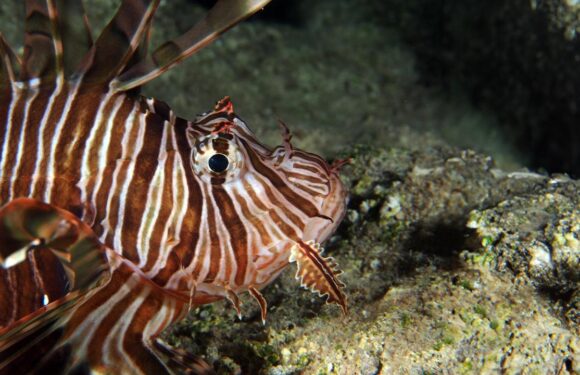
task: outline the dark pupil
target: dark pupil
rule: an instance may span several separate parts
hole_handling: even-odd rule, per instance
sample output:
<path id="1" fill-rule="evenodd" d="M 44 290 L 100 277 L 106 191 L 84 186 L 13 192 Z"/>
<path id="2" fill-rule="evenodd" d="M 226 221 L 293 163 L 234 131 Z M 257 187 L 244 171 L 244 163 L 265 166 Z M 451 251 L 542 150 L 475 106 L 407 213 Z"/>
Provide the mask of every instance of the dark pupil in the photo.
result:
<path id="1" fill-rule="evenodd" d="M 224 172 L 228 167 L 229 163 L 228 159 L 225 155 L 221 154 L 216 154 L 212 156 L 211 156 L 208 162 L 209 167 L 213 172 L 220 173 Z"/>

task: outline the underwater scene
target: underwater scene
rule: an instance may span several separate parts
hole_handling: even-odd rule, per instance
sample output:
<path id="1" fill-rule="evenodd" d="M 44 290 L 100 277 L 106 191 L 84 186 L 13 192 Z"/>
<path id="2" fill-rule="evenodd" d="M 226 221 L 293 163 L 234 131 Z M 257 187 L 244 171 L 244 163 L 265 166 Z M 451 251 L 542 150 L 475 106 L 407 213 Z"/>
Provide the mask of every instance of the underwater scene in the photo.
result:
<path id="1" fill-rule="evenodd" d="M 580 368 L 580 2 L 573 0 L 425 0 L 1 0 L 0 5 L 0 374 L 368 374 L 578 374 Z"/>

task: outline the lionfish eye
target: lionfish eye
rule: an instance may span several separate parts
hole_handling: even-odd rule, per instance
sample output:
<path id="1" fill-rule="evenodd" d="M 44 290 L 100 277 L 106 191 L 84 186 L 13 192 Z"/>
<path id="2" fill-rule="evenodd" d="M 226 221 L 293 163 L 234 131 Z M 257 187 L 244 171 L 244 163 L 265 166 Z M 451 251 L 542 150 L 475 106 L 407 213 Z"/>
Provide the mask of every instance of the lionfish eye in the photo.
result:
<path id="1" fill-rule="evenodd" d="M 195 174 L 201 178 L 204 182 L 212 184 L 218 183 L 222 184 L 234 181 L 244 170 L 243 156 L 235 140 L 226 138 L 218 134 L 211 134 L 196 139 L 195 143 L 191 149 L 191 165 Z"/>
<path id="2" fill-rule="evenodd" d="M 227 169 L 229 165 L 229 159 L 223 154 L 217 153 L 210 157 L 208 161 L 208 165 L 211 170 L 212 171 L 216 173 L 222 173 L 227 170 Z"/>

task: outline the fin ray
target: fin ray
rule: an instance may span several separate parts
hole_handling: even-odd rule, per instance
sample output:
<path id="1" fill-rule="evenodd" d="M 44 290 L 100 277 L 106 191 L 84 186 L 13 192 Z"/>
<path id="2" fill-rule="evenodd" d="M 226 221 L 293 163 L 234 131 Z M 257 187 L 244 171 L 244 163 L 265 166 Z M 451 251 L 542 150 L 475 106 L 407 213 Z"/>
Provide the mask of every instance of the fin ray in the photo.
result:
<path id="1" fill-rule="evenodd" d="M 267 301 L 259 291 L 259 290 L 252 286 L 251 285 L 248 289 L 249 292 L 259 305 L 260 309 L 262 324 L 264 325 L 266 324 L 267 310 Z"/>
<path id="2" fill-rule="evenodd" d="M 176 373 L 190 374 L 195 375 L 214 375 L 215 371 L 202 359 L 192 355 L 181 349 L 173 348 L 159 338 L 153 341 L 152 348 L 154 351 L 170 369 Z"/>
<path id="3" fill-rule="evenodd" d="M 44 0 L 25 0 L 25 6 L 26 10 L 24 42 L 24 51 L 22 69 L 20 73 L 20 80 L 27 81 L 37 78 L 54 78 L 56 70 L 56 53 L 54 47 L 54 33 L 56 30 L 54 26 L 54 18 L 50 18 L 48 2 Z"/>
<path id="4" fill-rule="evenodd" d="M 0 209 L 0 282 L 0 327 L 5 326 L 63 297 L 72 291 L 89 289 L 99 282 L 109 268 L 104 246 L 98 240 L 91 229 L 69 212 L 35 200 L 26 198 L 20 198 L 12 201 Z"/>
<path id="5" fill-rule="evenodd" d="M 327 295 L 327 303 L 335 303 L 339 305 L 345 315 L 348 313 L 347 302 L 347 298 L 343 290 L 345 285 L 337 278 L 342 272 L 338 270 L 336 262 L 331 258 L 324 258 L 321 256 L 322 250 L 319 245 L 311 241 L 305 242 L 299 241 L 294 248 L 290 261 L 295 261 L 297 265 L 296 279 L 300 281 L 301 285 L 306 288 L 321 295 Z"/>
<path id="6" fill-rule="evenodd" d="M 108 82 L 123 71 L 138 49 L 144 37 L 148 34 L 152 19 L 160 0 L 123 0 L 115 15 L 102 32 L 89 52 L 84 58 L 79 73 L 84 74 L 83 81 L 89 83 Z"/>
<path id="7" fill-rule="evenodd" d="M 69 77 L 76 71 L 81 61 L 93 44 L 92 34 L 89 22 L 84 8 L 83 1 L 75 0 L 49 0 L 58 24 L 58 38 L 62 47 L 61 63 L 64 76 Z"/>
<path id="8" fill-rule="evenodd" d="M 145 59 L 126 71 L 112 82 L 113 89 L 117 91 L 126 91 L 142 85 L 154 79 L 210 43 L 236 24 L 263 8 L 271 0 L 239 0 L 234 2 L 230 0 L 219 0 L 202 20 L 181 36 L 164 43 Z"/>
<path id="9" fill-rule="evenodd" d="M 14 53 L 12 49 L 1 33 L 0 34 L 0 88 L 8 87 L 17 80 L 16 74 L 20 68 L 20 63 L 17 57 Z"/>
<path id="10" fill-rule="evenodd" d="M 45 364 L 45 357 L 60 340 L 63 333 L 63 319 L 75 305 L 81 296 L 80 291 L 76 291 L 48 306 L 46 310 L 40 310 L 5 329 L 0 329 L 0 373 L 31 373 L 43 367 L 49 369 L 51 364 Z M 62 366 L 58 366 L 66 362 L 66 358 L 61 358 L 62 362 L 56 365 L 62 372 Z M 53 355 L 52 360 L 58 359 L 58 355 Z"/>

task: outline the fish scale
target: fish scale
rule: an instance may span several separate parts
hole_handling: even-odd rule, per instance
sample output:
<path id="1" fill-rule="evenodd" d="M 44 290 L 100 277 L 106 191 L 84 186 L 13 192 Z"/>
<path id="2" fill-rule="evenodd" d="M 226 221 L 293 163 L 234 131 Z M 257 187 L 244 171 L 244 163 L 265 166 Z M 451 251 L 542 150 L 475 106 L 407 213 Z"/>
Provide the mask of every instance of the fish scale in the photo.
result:
<path id="1" fill-rule="evenodd" d="M 203 47 L 226 30 L 264 6 L 269 0 L 220 0 L 201 21 L 185 33 L 146 55 L 148 37 L 159 0 L 123 0 L 111 21 L 94 42 L 83 9 L 76 0 L 26 0 L 25 54 L 18 58 L 0 36 L 0 373 L 66 373 L 79 372 L 151 373 L 211 373 L 211 368 L 199 359 L 172 348 L 156 339 L 163 330 L 184 317 L 192 307 L 227 298 L 241 315 L 239 294 L 249 292 L 260 306 L 264 322 L 268 305 L 259 290 L 273 281 L 290 262 L 298 263 L 296 277 L 303 286 L 328 297 L 326 301 L 339 304 L 346 314 L 346 298 L 335 261 L 322 257 L 320 245 L 333 233 L 344 215 L 346 194 L 336 168 L 317 155 L 293 148 L 287 126 L 281 123 L 283 144 L 273 149 L 262 144 L 236 112 L 228 96 L 218 102 L 214 109 L 191 121 L 177 117 L 166 103 L 139 95 L 138 89 Z"/>

